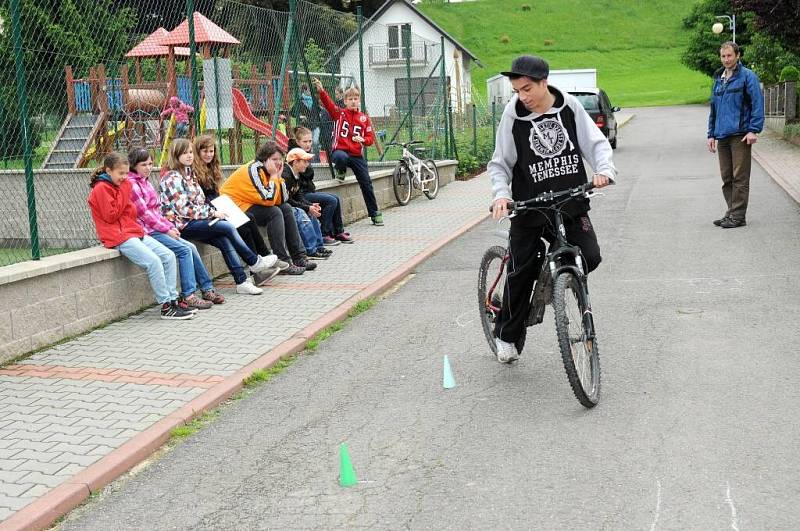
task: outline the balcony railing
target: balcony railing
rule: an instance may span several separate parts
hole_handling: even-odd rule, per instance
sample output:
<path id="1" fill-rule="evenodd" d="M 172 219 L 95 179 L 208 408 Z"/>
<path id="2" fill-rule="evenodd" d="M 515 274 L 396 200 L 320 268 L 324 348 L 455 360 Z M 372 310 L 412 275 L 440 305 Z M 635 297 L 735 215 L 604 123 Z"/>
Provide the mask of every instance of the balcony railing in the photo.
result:
<path id="1" fill-rule="evenodd" d="M 369 45 L 369 66 L 405 66 L 407 50 L 404 46 L 391 46 L 388 44 L 375 44 Z M 410 64 L 426 66 L 435 55 L 434 45 L 424 42 L 413 42 L 409 48 L 410 54 Z"/>

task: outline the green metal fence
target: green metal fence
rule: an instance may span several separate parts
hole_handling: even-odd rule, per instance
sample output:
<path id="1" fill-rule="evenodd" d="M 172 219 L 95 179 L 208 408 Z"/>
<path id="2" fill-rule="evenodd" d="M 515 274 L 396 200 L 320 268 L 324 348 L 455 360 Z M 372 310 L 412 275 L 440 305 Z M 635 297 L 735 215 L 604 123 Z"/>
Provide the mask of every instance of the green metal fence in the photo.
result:
<path id="1" fill-rule="evenodd" d="M 361 89 L 361 108 L 371 116 L 379 141 L 365 152 L 369 165 L 392 164 L 401 151 L 387 144 L 415 139 L 423 141 L 434 158 L 458 158 L 463 172 L 474 170 L 488 159 L 493 148 L 494 130 L 502 111 L 472 100 L 470 84 L 452 60 L 452 46 L 443 38 L 424 38 L 407 25 L 384 25 L 355 13 L 344 13 L 302 0 L 293 0 L 287 13 L 227 0 L 12 0 L 0 13 L 0 266 L 98 244 L 86 204 L 90 170 L 109 152 L 144 146 L 151 150 L 156 165 L 162 164 L 171 139 L 184 131 L 171 117 L 168 104 L 173 96 L 191 107 L 185 135 L 213 134 L 223 165 L 239 164 L 251 159 L 258 145 L 271 138 L 284 143 L 298 124 L 313 130 L 315 159 L 325 165 L 329 158 L 333 120 L 323 109 L 311 81 L 318 77 L 335 100 L 338 91 L 354 85 Z"/>

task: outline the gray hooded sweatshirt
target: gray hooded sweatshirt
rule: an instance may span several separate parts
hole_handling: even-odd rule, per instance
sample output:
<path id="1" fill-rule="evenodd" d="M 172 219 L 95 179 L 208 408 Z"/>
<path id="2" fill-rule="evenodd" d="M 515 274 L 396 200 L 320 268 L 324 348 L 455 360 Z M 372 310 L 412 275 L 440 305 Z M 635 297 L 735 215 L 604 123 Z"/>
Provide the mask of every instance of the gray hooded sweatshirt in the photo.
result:
<path id="1" fill-rule="evenodd" d="M 548 86 L 555 99 L 552 109 L 540 114 L 528 111 L 515 94 L 505 108 L 497 131 L 496 147 L 488 168 L 492 182 L 494 200 L 504 198 L 520 201 L 529 199 L 543 192 L 558 191 L 581 185 L 589 180 L 581 157 L 585 158 L 595 173 L 605 175 L 612 179 L 616 179 L 616 171 L 612 159 L 612 149 L 606 138 L 574 96 L 562 92 L 554 86 Z M 547 222 L 541 213 L 532 212 L 514 218 L 511 222 L 518 225 L 539 226 Z M 577 216 L 589 210 L 589 199 L 572 200 L 563 210 L 568 216 Z"/>

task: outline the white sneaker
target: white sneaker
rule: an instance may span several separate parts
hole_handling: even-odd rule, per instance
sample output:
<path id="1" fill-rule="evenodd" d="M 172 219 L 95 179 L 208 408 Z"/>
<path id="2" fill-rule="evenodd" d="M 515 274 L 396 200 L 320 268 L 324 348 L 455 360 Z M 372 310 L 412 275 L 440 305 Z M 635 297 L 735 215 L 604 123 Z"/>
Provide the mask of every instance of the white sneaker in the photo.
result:
<path id="1" fill-rule="evenodd" d="M 262 289 L 252 284 L 249 279 L 244 282 L 236 285 L 236 293 L 240 294 L 259 295 L 263 293 Z"/>
<path id="2" fill-rule="evenodd" d="M 278 261 L 278 257 L 273 253 L 268 255 L 262 256 L 260 257 L 264 260 L 268 267 L 273 267 L 276 263 Z"/>
<path id="3" fill-rule="evenodd" d="M 516 347 L 513 343 L 506 342 L 498 338 L 495 338 L 495 343 L 497 350 L 496 356 L 498 361 L 502 363 L 509 363 L 518 359 L 519 357 Z"/>
<path id="4" fill-rule="evenodd" d="M 274 255 L 269 255 L 275 258 L 275 260 L 269 261 L 266 257 L 258 256 L 257 262 L 249 267 L 251 273 L 256 273 L 261 272 L 267 269 L 273 265 L 278 258 Z"/>

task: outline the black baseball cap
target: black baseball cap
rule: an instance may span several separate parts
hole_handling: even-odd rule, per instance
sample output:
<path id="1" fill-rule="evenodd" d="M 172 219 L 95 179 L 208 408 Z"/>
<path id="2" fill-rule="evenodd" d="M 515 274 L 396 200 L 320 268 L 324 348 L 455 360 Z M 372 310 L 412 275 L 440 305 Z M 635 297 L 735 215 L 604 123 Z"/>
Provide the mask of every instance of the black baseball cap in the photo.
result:
<path id="1" fill-rule="evenodd" d="M 501 75 L 508 76 L 526 76 L 538 81 L 547 78 L 549 74 L 549 65 L 545 60 L 537 56 L 527 55 L 516 57 L 512 63 L 510 70 L 501 72 Z"/>

